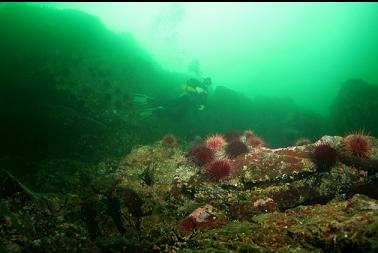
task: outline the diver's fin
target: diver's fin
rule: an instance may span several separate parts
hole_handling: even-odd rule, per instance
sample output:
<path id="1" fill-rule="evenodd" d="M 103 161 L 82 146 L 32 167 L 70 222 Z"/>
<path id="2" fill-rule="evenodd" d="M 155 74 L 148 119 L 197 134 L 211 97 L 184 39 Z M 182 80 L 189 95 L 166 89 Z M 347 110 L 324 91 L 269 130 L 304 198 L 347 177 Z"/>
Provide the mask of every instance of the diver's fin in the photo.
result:
<path id="1" fill-rule="evenodd" d="M 162 106 L 158 106 L 156 107 L 152 107 L 143 109 L 138 111 L 138 115 L 141 117 L 148 117 L 153 115 L 153 113 L 159 110 L 163 109 L 163 107 Z"/>
<path id="2" fill-rule="evenodd" d="M 153 110 L 147 110 L 145 111 L 139 112 L 139 117 L 143 118 L 152 116 L 153 114 Z"/>
<path id="3" fill-rule="evenodd" d="M 136 114 L 143 118 L 146 117 L 152 116 L 156 111 L 163 109 L 163 106 L 161 106 L 159 101 L 144 94 L 136 93 L 133 96 L 133 100 L 134 110 Z"/>
<path id="4" fill-rule="evenodd" d="M 135 92 L 134 97 L 148 98 L 150 99 L 150 97 L 144 94 L 136 93 Z"/>
<path id="5" fill-rule="evenodd" d="M 146 96 L 142 94 L 134 94 L 133 99 L 133 104 L 143 105 L 148 103 L 149 98 Z"/>
<path id="6" fill-rule="evenodd" d="M 145 105 L 149 103 L 150 100 L 151 102 L 151 98 L 146 95 L 142 94 L 134 94 L 133 99 L 133 104 L 138 105 Z"/>

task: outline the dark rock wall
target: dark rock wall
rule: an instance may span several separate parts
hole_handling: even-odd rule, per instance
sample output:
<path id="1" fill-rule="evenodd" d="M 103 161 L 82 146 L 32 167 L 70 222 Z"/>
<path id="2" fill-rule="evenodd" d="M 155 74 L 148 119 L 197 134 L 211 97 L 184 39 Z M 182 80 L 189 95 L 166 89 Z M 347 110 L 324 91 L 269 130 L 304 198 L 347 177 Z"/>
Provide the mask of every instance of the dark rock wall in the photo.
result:
<path id="1" fill-rule="evenodd" d="M 346 133 L 358 130 L 364 130 L 374 136 L 378 136 L 378 85 L 368 83 L 360 79 L 351 79 L 342 84 L 340 91 L 331 108 L 331 121 L 333 126 L 333 130 L 338 133 Z"/>

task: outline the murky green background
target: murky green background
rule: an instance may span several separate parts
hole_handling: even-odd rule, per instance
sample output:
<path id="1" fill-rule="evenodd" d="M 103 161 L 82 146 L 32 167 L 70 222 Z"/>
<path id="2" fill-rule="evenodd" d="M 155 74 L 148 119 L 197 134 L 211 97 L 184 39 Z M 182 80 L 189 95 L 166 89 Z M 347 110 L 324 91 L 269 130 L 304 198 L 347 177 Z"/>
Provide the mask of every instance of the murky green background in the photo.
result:
<path id="1" fill-rule="evenodd" d="M 314 140 L 325 134 L 341 135 L 362 129 L 372 134 L 377 135 L 378 31 L 378 3 L 372 3 L 119 3 L 56 3 L 2 4 L 0 8 L 1 99 L 3 154 L 36 157 L 72 155 L 90 160 L 110 156 L 120 156 L 137 144 L 157 141 L 166 133 L 176 134 L 184 145 L 195 137 L 235 130 L 251 129 L 266 139 L 271 147 L 292 145 L 298 138 L 305 137 Z M 180 118 L 140 117 L 140 109 L 133 104 L 134 93 L 141 93 L 158 100 L 172 99 L 182 94 L 182 86 L 189 77 L 211 77 L 213 81 L 206 109 L 202 111 L 183 113 Z"/>

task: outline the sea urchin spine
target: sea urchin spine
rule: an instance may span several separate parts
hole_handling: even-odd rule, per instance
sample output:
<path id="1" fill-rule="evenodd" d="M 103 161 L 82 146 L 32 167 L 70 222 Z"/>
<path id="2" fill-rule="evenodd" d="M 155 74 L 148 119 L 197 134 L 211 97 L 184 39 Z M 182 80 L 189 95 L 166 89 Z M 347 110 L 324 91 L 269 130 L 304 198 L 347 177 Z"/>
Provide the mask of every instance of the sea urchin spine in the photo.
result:
<path id="1" fill-rule="evenodd" d="M 175 147 L 177 144 L 177 139 L 175 135 L 171 134 L 166 134 L 168 135 L 165 135 L 161 141 L 162 145 L 166 146 L 167 147 Z"/>
<path id="2" fill-rule="evenodd" d="M 242 135 L 243 134 L 239 131 L 230 131 L 225 134 L 225 138 L 227 142 L 231 142 L 233 141 L 240 140 L 240 138 Z"/>
<path id="3" fill-rule="evenodd" d="M 247 143 L 251 146 L 255 148 L 260 147 L 265 147 L 266 145 L 265 141 L 261 138 L 257 136 L 249 136 L 247 139 Z"/>
<path id="4" fill-rule="evenodd" d="M 247 145 L 239 140 L 235 140 L 228 143 L 228 145 L 226 147 L 226 154 L 232 158 L 238 157 L 237 156 L 248 152 L 248 148 Z"/>
<path id="5" fill-rule="evenodd" d="M 345 137 L 344 141 L 346 149 L 354 154 L 358 156 L 365 156 L 368 152 L 370 149 L 370 143 L 368 137 L 362 133 L 358 133 L 360 134 L 352 134 Z"/>
<path id="6" fill-rule="evenodd" d="M 208 147 L 216 151 L 218 151 L 222 149 L 225 144 L 225 140 L 224 140 L 223 136 L 216 134 L 218 135 L 209 136 L 206 140 L 205 142 Z"/>
<path id="7" fill-rule="evenodd" d="M 220 160 L 215 160 L 210 163 L 207 167 L 207 173 L 210 178 L 216 180 L 220 180 L 227 177 L 231 174 L 231 161 L 228 159 L 218 159 Z"/>
<path id="8" fill-rule="evenodd" d="M 314 151 L 313 154 L 313 161 L 317 166 L 318 169 L 324 171 L 324 170 L 328 170 L 333 166 L 336 164 L 337 158 L 337 151 L 327 143 L 323 143 L 316 146 Z"/>
<path id="9" fill-rule="evenodd" d="M 190 153 L 194 162 L 198 165 L 201 166 L 210 162 L 215 158 L 215 151 L 206 146 L 206 144 L 202 143 L 194 145 L 191 149 L 190 152 Z"/>

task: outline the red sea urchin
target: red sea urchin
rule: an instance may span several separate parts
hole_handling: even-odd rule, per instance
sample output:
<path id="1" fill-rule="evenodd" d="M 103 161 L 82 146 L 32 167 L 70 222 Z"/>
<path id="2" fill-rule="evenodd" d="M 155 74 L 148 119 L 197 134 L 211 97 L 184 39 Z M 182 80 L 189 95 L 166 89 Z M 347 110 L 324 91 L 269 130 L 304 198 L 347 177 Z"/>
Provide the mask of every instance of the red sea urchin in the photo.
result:
<path id="1" fill-rule="evenodd" d="M 207 169 L 207 173 L 210 178 L 216 180 L 220 180 L 227 177 L 231 174 L 231 161 L 228 159 L 218 159 L 220 160 L 215 160 L 208 164 Z"/>
<path id="2" fill-rule="evenodd" d="M 226 154 L 232 158 L 234 158 L 241 154 L 247 153 L 248 152 L 248 148 L 247 145 L 239 140 L 235 140 L 228 143 L 228 145 L 226 147 Z"/>
<path id="3" fill-rule="evenodd" d="M 190 153 L 194 162 L 198 165 L 201 166 L 210 162 L 215 158 L 215 151 L 206 146 L 206 144 L 202 143 L 198 143 L 200 144 L 196 144 L 191 148 Z"/>
<path id="4" fill-rule="evenodd" d="M 205 142 L 208 147 L 216 151 L 218 151 L 222 149 L 225 144 L 225 140 L 224 140 L 223 136 L 216 134 L 218 135 L 209 136 L 206 140 Z"/>
<path id="5" fill-rule="evenodd" d="M 166 134 L 168 135 L 165 135 L 161 141 L 162 145 L 166 146 L 167 147 L 175 147 L 177 144 L 177 139 L 175 135 L 171 134 Z"/>
<path id="6" fill-rule="evenodd" d="M 327 143 L 323 143 L 316 146 L 314 151 L 312 155 L 313 162 L 316 164 L 318 169 L 321 170 L 327 170 L 329 169 L 336 164 L 337 156 L 337 151 Z"/>
<path id="7" fill-rule="evenodd" d="M 236 140 L 240 140 L 240 138 L 242 135 L 242 133 L 238 131 L 230 131 L 225 134 L 225 138 L 227 142 L 231 142 Z"/>
<path id="8" fill-rule="evenodd" d="M 344 141 L 345 145 L 345 148 L 349 151 L 358 156 L 363 156 L 367 154 L 370 149 L 370 144 L 369 140 L 366 135 L 361 132 L 356 134 L 351 134 L 345 137 Z"/>
<path id="9" fill-rule="evenodd" d="M 261 138 L 257 136 L 253 135 L 255 136 L 249 136 L 247 139 L 247 143 L 251 146 L 255 148 L 258 147 L 265 147 L 266 145 L 265 141 Z"/>

